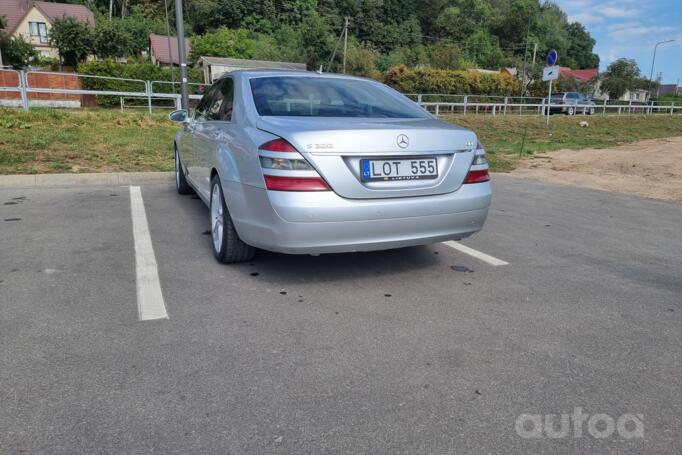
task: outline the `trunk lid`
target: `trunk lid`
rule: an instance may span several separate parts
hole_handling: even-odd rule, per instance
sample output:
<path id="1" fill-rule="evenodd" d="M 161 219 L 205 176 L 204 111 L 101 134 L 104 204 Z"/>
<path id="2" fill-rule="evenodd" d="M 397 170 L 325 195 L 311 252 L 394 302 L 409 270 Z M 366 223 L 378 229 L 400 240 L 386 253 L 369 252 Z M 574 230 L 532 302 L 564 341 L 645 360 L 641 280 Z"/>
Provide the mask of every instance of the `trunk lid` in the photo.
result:
<path id="1" fill-rule="evenodd" d="M 346 198 L 363 199 L 420 196 L 454 192 L 462 185 L 471 164 L 476 143 L 476 135 L 472 132 L 436 119 L 332 118 L 260 117 L 258 128 L 286 139 L 311 163 L 337 194 Z M 363 181 L 361 175 L 361 159 L 410 159 L 416 157 L 437 159 L 438 176 L 434 179 L 375 181 Z"/>

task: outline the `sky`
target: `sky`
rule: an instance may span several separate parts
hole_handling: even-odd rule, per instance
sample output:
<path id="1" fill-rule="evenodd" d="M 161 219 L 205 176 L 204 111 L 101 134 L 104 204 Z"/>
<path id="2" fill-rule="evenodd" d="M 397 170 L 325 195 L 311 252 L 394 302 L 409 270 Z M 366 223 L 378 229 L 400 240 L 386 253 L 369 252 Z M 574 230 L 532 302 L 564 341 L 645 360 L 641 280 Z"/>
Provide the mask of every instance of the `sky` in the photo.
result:
<path id="1" fill-rule="evenodd" d="M 654 71 L 654 80 L 658 73 L 662 72 L 662 83 L 682 83 L 682 0 L 553 0 L 569 15 L 569 21 L 581 22 L 596 40 L 595 52 L 600 56 L 600 71 L 605 70 L 609 63 L 621 57 L 635 59 L 645 78 L 649 77 L 654 49 L 656 42 L 675 38 L 673 43 L 659 45 L 657 50 Z"/>

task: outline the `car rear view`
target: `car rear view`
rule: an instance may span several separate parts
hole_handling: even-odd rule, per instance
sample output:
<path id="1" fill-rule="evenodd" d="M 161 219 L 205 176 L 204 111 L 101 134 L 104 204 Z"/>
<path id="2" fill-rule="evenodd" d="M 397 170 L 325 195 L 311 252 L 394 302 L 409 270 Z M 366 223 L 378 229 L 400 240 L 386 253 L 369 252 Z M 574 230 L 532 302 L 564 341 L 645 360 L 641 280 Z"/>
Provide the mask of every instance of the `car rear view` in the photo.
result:
<path id="1" fill-rule="evenodd" d="M 243 241 L 256 247 L 288 253 L 320 253 L 376 250 L 424 244 L 466 237 L 480 230 L 484 224 L 491 198 L 488 170 L 483 148 L 474 133 L 438 120 L 405 97 L 377 82 L 355 78 L 300 73 L 289 75 L 259 75 L 250 77 L 249 84 L 257 116 L 256 128 L 268 135 L 258 147 L 259 163 L 263 178 L 263 195 L 253 195 L 249 204 L 254 215 L 234 220 Z"/>

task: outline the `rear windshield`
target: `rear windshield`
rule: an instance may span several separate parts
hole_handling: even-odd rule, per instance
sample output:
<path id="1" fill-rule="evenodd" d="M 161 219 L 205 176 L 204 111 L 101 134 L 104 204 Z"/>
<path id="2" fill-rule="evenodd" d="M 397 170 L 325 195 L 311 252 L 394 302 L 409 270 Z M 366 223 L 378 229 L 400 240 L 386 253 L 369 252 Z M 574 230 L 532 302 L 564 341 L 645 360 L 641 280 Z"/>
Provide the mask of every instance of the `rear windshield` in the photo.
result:
<path id="1" fill-rule="evenodd" d="M 334 78 L 295 76 L 253 77 L 250 82 L 256 108 L 260 116 L 334 117 L 387 118 L 426 118 L 426 114 L 421 108 L 408 99 L 393 93 L 376 84 L 368 81 Z"/>

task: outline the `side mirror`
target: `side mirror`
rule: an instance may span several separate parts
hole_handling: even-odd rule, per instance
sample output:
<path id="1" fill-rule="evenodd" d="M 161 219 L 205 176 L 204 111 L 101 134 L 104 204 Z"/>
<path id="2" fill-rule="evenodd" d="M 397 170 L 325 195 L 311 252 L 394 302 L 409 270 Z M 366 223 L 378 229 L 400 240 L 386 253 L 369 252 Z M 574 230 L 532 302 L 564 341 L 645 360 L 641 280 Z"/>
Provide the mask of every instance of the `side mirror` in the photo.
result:
<path id="1" fill-rule="evenodd" d="M 168 117 L 170 121 L 178 123 L 183 123 L 187 121 L 188 119 L 188 114 L 187 110 L 181 109 L 182 110 L 177 110 L 170 113 Z"/>

